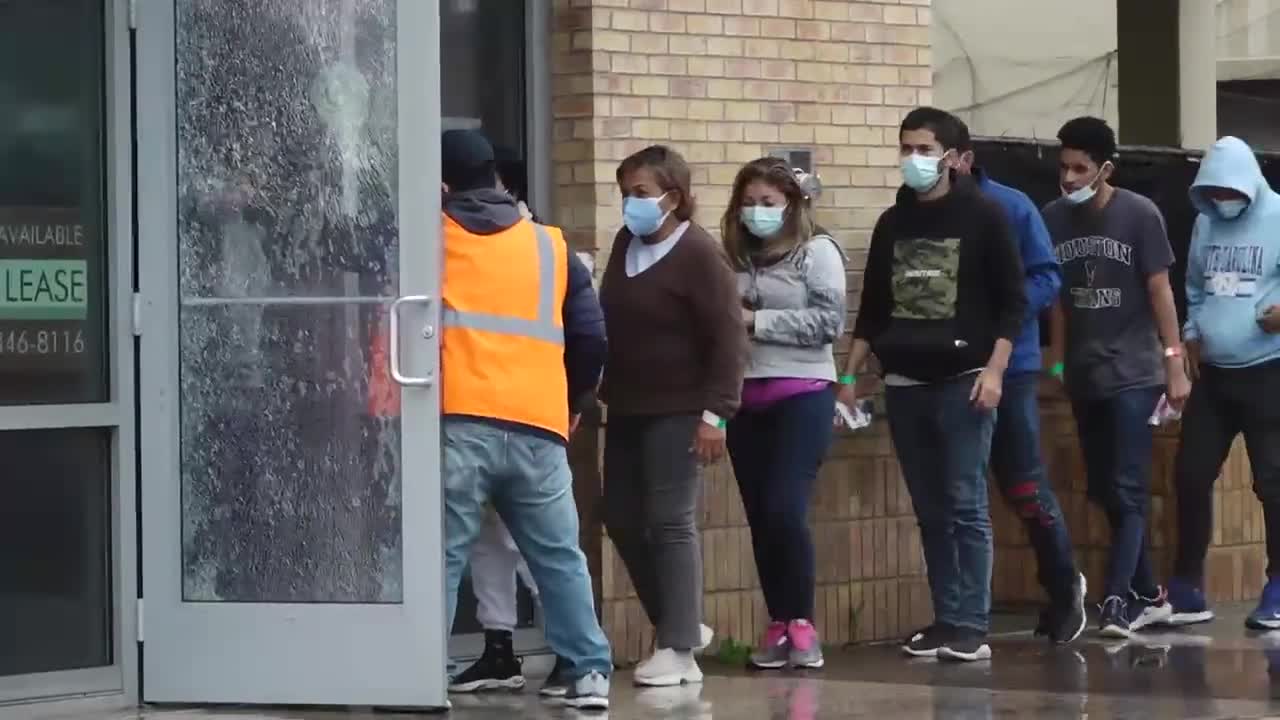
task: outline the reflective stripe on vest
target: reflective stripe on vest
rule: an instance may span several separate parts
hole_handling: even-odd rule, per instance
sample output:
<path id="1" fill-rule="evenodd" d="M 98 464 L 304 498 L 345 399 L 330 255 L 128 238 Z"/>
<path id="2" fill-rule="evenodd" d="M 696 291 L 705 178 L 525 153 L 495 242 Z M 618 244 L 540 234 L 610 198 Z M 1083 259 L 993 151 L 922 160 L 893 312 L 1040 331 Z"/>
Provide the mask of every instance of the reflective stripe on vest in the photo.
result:
<path id="1" fill-rule="evenodd" d="M 537 242 L 538 266 L 538 302 L 536 320 L 487 313 L 463 311 L 445 307 L 442 314 L 442 321 L 445 326 L 502 334 L 521 336 L 544 341 L 558 345 L 564 345 L 564 329 L 556 324 L 554 314 L 556 278 L 555 252 L 552 238 L 543 226 L 535 223 L 534 227 Z"/>

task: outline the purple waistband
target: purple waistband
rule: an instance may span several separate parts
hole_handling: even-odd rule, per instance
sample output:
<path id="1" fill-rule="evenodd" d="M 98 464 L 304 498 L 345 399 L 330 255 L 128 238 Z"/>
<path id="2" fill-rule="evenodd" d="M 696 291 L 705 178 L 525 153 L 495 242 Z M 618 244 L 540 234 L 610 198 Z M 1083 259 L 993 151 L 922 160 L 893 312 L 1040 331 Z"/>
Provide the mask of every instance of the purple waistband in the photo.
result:
<path id="1" fill-rule="evenodd" d="M 748 411 L 764 409 L 782 400 L 801 394 L 825 389 L 831 382 L 823 380 L 792 378 L 745 379 L 742 390 L 741 403 L 743 409 Z"/>

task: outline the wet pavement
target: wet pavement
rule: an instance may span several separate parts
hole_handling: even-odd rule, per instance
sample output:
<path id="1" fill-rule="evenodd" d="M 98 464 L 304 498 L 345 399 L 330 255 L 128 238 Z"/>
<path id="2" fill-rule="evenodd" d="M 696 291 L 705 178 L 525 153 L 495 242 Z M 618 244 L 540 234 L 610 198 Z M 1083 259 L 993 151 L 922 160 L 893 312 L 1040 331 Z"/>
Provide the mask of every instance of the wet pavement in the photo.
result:
<path id="1" fill-rule="evenodd" d="M 791 720 L 862 718 L 983 720 L 989 718 L 1153 719 L 1160 718 L 1280 718 L 1280 632 L 1269 635 L 1246 632 L 1241 621 L 1246 608 L 1222 609 L 1215 623 L 1171 632 L 1145 634 L 1127 643 L 1085 637 L 1069 647 L 1052 647 L 1023 631 L 994 637 L 991 661 L 964 665 L 905 659 L 894 646 L 875 646 L 829 651 L 827 669 L 801 674 L 755 674 L 705 661 L 706 681 L 701 687 L 642 690 L 631 688 L 626 672 L 616 675 L 609 713 L 581 713 L 542 702 L 533 692 L 455 698 L 450 720 L 496 720 L 500 718 L 666 718 L 699 720 L 752 718 Z M 146 709 L 93 715 L 94 720 L 358 720 L 409 718 L 415 715 L 381 713 L 366 709 L 320 710 L 278 709 Z"/>

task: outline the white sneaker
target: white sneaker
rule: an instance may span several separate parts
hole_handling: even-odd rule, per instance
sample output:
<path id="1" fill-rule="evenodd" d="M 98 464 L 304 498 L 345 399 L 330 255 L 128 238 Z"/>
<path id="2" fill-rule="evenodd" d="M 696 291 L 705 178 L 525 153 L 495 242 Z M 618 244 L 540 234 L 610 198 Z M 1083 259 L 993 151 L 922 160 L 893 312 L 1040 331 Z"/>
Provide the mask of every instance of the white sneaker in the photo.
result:
<path id="1" fill-rule="evenodd" d="M 703 682 L 703 674 L 691 652 L 680 652 L 667 648 L 657 650 L 649 659 L 638 665 L 634 673 L 634 681 L 636 685 L 647 687 L 666 687 Z"/>
<path id="2" fill-rule="evenodd" d="M 693 650 L 695 655 L 700 655 L 710 646 L 714 639 L 715 634 L 712 628 L 704 624 L 700 625 L 700 639 L 699 644 Z"/>

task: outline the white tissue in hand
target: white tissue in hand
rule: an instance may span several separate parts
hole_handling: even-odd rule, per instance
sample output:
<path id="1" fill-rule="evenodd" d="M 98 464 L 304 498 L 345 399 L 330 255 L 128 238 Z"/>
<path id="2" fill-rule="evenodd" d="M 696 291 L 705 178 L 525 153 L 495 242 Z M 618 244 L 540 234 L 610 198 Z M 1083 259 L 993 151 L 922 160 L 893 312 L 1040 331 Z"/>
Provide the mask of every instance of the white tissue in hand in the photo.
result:
<path id="1" fill-rule="evenodd" d="M 837 427 L 842 425 L 850 430 L 856 430 L 871 425 L 872 415 L 869 402 L 858 403 L 852 408 L 838 400 L 835 405 L 836 414 L 833 422 Z"/>
<path id="2" fill-rule="evenodd" d="M 1168 401 L 1167 395 L 1162 394 L 1149 420 L 1149 424 L 1154 427 L 1159 427 L 1180 419 L 1181 415 L 1180 411 L 1173 408 Z"/>

